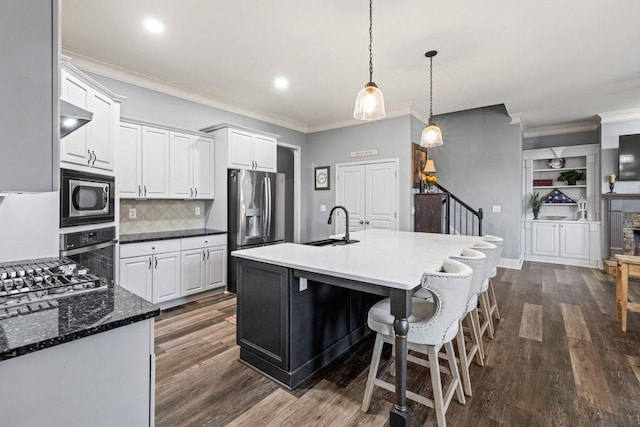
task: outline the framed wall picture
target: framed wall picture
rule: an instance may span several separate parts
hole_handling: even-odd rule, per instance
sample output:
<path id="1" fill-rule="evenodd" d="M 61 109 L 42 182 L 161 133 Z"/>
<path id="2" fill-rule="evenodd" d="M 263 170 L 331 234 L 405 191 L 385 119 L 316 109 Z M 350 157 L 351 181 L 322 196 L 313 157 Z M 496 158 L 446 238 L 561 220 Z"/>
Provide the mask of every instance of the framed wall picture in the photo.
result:
<path id="1" fill-rule="evenodd" d="M 330 166 L 323 166 L 321 167 L 315 167 L 314 173 L 315 183 L 314 190 L 330 190 Z"/>
<path id="2" fill-rule="evenodd" d="M 420 183 L 422 179 L 423 174 L 423 170 L 425 166 L 427 159 L 427 148 L 414 143 L 412 143 L 412 163 L 413 167 L 412 172 L 412 184 L 413 188 L 420 188 Z"/>

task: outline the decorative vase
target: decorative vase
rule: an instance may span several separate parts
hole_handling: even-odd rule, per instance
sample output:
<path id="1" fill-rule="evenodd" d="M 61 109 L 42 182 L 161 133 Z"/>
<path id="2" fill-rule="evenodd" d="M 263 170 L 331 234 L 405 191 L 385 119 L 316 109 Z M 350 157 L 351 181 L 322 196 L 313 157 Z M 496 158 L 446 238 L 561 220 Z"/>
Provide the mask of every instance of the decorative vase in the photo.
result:
<path id="1" fill-rule="evenodd" d="M 539 211 L 540 210 L 533 210 L 533 212 L 534 218 L 532 219 L 536 220 L 538 219 Z"/>
<path id="2" fill-rule="evenodd" d="M 567 184 L 570 185 L 576 185 L 577 180 L 570 178 L 567 179 Z"/>

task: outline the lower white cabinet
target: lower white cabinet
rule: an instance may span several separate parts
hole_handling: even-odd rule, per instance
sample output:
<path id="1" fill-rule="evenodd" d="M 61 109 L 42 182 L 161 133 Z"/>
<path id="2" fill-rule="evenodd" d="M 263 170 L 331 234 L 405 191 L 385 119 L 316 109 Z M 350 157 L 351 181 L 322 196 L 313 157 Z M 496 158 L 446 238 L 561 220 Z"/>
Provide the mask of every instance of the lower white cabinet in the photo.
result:
<path id="1" fill-rule="evenodd" d="M 154 303 L 159 303 L 226 286 L 226 259 L 227 255 L 226 234 L 219 235 L 139 243 L 121 244 L 120 249 L 119 285 L 140 296 Z"/>
<path id="2" fill-rule="evenodd" d="M 525 260 L 590 267 L 601 268 L 600 249 L 600 222 L 556 221 L 528 220 L 524 222 L 526 243 Z"/>

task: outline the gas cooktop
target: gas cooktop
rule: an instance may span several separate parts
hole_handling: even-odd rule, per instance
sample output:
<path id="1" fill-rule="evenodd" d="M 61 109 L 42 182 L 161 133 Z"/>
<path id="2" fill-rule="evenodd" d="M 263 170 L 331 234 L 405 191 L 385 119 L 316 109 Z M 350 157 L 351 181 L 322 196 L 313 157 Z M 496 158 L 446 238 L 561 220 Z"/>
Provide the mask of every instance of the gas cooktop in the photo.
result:
<path id="1" fill-rule="evenodd" d="M 0 319 L 31 312 L 45 310 L 57 305 L 55 301 L 58 297 L 87 292 L 106 288 L 109 284 L 107 280 L 92 274 L 89 270 L 70 259 L 66 258 L 58 259 L 57 258 L 13 262 L 0 264 Z"/>

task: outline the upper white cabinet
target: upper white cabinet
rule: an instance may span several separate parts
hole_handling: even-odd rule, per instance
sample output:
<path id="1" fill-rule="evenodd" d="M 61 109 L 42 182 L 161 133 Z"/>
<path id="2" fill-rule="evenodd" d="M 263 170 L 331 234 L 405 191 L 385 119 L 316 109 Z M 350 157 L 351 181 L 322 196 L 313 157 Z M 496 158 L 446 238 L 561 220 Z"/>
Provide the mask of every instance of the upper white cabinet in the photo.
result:
<path id="1" fill-rule="evenodd" d="M 145 198 L 214 199 L 214 140 L 203 136 L 139 123 L 128 120 L 121 120 L 117 175 L 120 198 Z"/>
<path id="2" fill-rule="evenodd" d="M 227 168 L 236 169 L 246 169 L 270 172 L 277 172 L 277 145 L 278 135 L 271 134 L 250 129 L 233 126 L 226 124 L 222 124 L 203 129 L 201 131 L 214 134 L 216 139 L 217 143 L 222 144 L 220 150 L 226 154 L 226 164 Z"/>
<path id="3" fill-rule="evenodd" d="M 170 132 L 170 196 L 176 198 L 212 199 L 214 195 L 214 141 L 209 138 L 176 132 Z"/>
<path id="4" fill-rule="evenodd" d="M 60 161 L 66 163 L 81 166 L 85 168 L 98 168 L 109 171 L 113 171 L 114 148 L 118 135 L 118 127 L 120 116 L 120 102 L 125 98 L 114 94 L 69 64 L 68 58 L 62 58 L 60 75 L 61 81 L 61 99 L 93 113 L 93 118 L 89 123 L 60 140 Z"/>

